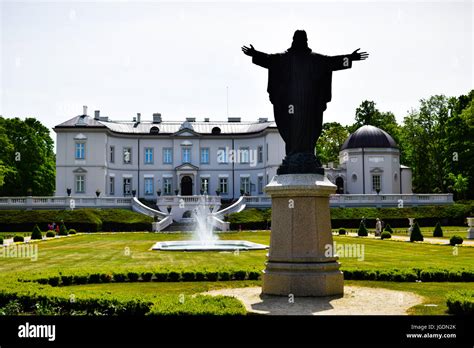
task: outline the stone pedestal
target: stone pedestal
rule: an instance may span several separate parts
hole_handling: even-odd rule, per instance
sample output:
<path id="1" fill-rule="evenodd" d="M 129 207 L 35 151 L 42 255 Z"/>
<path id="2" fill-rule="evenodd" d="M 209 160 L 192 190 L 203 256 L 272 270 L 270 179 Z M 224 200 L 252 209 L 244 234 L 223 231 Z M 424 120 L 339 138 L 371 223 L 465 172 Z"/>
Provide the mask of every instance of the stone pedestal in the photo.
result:
<path id="1" fill-rule="evenodd" d="M 333 250 L 329 204 L 329 195 L 335 193 L 337 187 L 321 174 L 288 174 L 275 176 L 266 187 L 265 192 L 272 197 L 272 222 L 270 246 L 266 267 L 263 277 L 262 293 L 271 295 L 322 296 L 343 295 L 343 274 L 339 269 L 340 265 L 332 254 Z"/>
<path id="2" fill-rule="evenodd" d="M 472 217 L 468 217 L 467 220 L 469 228 L 468 227 L 467 235 L 467 239 L 474 239 L 474 218 Z"/>

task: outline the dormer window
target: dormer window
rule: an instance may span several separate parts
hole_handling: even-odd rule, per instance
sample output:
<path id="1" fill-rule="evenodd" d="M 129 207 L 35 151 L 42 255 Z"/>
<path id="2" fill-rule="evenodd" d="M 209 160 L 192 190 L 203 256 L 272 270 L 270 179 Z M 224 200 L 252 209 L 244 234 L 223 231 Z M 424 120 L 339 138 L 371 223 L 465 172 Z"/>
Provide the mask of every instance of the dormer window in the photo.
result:
<path id="1" fill-rule="evenodd" d="M 215 127 L 211 129 L 213 130 L 211 131 L 213 135 L 217 135 L 221 134 L 221 129 L 219 127 Z"/>
<path id="2" fill-rule="evenodd" d="M 159 134 L 160 130 L 158 127 L 154 126 L 152 128 L 151 126 L 150 133 L 150 134 L 154 135 Z"/>

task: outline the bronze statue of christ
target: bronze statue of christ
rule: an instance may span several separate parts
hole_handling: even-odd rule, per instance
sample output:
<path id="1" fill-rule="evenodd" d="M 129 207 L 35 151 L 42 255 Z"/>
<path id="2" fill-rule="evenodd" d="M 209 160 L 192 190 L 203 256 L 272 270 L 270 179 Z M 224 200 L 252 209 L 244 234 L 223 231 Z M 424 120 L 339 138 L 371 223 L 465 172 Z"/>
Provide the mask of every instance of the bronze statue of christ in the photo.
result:
<path id="1" fill-rule="evenodd" d="M 275 119 L 279 132 L 285 143 L 286 156 L 282 164 L 278 169 L 277 174 L 303 173 L 313 173 L 324 174 L 324 170 L 314 153 L 314 148 L 322 130 L 323 114 L 327 107 L 327 103 L 331 101 L 331 94 L 332 72 L 351 68 L 353 61 L 364 60 L 368 57 L 368 53 L 357 50 L 350 54 L 335 56 L 327 56 L 315 53 L 308 47 L 306 31 L 298 30 L 294 34 L 291 47 L 283 53 L 268 54 L 255 50 L 253 46 L 247 47 L 243 46 L 242 51 L 247 55 L 252 57 L 252 62 L 268 70 L 268 91 L 270 100 L 273 105 Z"/>

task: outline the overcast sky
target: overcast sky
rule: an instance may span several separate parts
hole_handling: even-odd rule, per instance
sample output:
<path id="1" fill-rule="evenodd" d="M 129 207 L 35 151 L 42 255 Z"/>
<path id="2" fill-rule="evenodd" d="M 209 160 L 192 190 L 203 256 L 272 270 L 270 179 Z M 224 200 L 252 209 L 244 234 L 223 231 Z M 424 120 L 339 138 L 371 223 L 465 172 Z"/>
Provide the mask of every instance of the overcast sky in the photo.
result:
<path id="1" fill-rule="evenodd" d="M 306 29 L 312 51 L 329 55 L 349 53 L 359 47 L 371 53 L 368 60 L 355 63 L 352 69 L 335 73 L 333 79 L 333 99 L 325 113 L 324 120 L 350 124 L 354 121 L 355 108 L 365 99 L 374 100 L 381 111 L 393 111 L 400 122 L 409 109 L 418 106 L 418 100 L 435 94 L 458 95 L 467 93 L 473 86 L 473 7 L 471 1 L 443 2 L 319 2 L 305 3 L 283 2 L 197 3 L 138 2 L 73 2 L 59 1 L 50 3 L 3 1 L 1 5 L 1 86 L 0 114 L 7 117 L 36 117 L 50 128 L 82 112 L 82 105 L 88 105 L 90 115 L 97 109 L 113 119 L 130 119 L 140 111 L 143 119 L 151 119 L 154 112 L 161 112 L 164 120 L 180 120 L 191 117 L 225 120 L 227 116 L 226 86 L 229 92 L 228 115 L 253 121 L 260 117 L 274 118 L 266 90 L 267 71 L 251 63 L 251 59 L 241 52 L 240 46 L 252 43 L 256 49 L 269 53 L 282 52 L 290 46 L 294 29 Z"/>

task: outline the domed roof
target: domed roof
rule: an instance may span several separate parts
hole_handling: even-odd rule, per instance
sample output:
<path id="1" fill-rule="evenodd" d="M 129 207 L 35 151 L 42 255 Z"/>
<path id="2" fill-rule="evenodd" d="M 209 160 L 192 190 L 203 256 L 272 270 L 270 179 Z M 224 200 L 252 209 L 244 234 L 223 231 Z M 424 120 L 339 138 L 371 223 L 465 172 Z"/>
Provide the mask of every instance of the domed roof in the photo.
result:
<path id="1" fill-rule="evenodd" d="M 348 137 L 340 149 L 342 150 L 354 148 L 398 148 L 398 146 L 392 137 L 386 132 L 376 127 L 369 125 L 364 125 L 358 129 Z"/>

